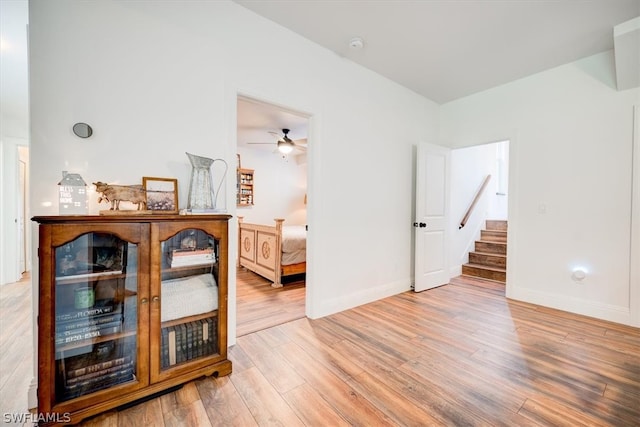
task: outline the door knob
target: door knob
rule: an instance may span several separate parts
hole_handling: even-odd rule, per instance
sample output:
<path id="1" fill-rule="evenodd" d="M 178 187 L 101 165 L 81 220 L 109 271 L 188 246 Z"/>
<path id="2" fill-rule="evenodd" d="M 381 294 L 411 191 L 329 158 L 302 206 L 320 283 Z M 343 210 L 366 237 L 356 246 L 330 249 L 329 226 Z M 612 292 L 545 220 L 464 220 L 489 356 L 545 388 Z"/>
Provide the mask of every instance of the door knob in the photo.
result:
<path id="1" fill-rule="evenodd" d="M 414 227 L 419 228 L 424 228 L 426 227 L 426 223 L 421 222 L 417 223 L 419 222 L 414 222 L 413 225 Z"/>

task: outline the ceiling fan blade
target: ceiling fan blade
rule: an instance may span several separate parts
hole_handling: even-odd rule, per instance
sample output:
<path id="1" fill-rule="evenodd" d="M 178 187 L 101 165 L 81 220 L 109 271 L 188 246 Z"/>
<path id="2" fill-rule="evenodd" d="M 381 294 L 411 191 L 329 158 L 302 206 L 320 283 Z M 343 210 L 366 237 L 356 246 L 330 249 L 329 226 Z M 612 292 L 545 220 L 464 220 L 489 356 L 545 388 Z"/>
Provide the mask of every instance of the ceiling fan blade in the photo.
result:
<path id="1" fill-rule="evenodd" d="M 303 139 L 294 140 L 295 145 L 307 148 L 307 138 L 301 138 Z"/>

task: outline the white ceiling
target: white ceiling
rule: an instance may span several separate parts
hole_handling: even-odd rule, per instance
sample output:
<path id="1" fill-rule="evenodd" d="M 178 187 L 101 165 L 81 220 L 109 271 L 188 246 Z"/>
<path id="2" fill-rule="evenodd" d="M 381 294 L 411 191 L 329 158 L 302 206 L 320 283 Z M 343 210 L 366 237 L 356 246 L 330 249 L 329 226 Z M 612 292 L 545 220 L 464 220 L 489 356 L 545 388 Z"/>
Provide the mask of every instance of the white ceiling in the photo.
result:
<path id="1" fill-rule="evenodd" d="M 444 103 L 604 51 L 614 48 L 613 27 L 640 15 L 640 0 L 295 0 L 234 0 L 239 4 L 297 33 L 438 103 Z M 363 37 L 364 49 L 354 50 L 348 46 L 353 37 Z"/>
<path id="2" fill-rule="evenodd" d="M 239 4 L 337 53 L 379 73 L 438 103 L 443 103 L 518 79 L 535 73 L 613 48 L 613 27 L 640 15 L 640 0 L 295 0 L 234 0 Z M 1 95 L 2 113 L 23 120 L 26 131 L 28 108 L 26 29 L 28 17 L 26 0 L 0 0 L 1 34 Z M 238 143 L 269 141 L 272 137 L 268 132 L 287 128 L 291 129 L 290 137 L 295 140 L 306 137 L 306 118 L 281 109 L 240 100 L 238 115 Z M 363 37 L 364 49 L 352 50 L 348 42 L 354 37 Z"/>
<path id="3" fill-rule="evenodd" d="M 279 136 L 275 136 L 269 132 L 275 132 L 282 136 L 282 129 L 290 129 L 288 136 L 295 141 L 307 138 L 308 128 L 308 118 L 296 112 L 289 111 L 285 109 L 246 98 L 241 97 L 238 99 L 237 114 L 237 141 L 239 146 L 248 146 L 255 149 L 274 150 Z M 262 145 L 251 145 L 259 142 Z"/>

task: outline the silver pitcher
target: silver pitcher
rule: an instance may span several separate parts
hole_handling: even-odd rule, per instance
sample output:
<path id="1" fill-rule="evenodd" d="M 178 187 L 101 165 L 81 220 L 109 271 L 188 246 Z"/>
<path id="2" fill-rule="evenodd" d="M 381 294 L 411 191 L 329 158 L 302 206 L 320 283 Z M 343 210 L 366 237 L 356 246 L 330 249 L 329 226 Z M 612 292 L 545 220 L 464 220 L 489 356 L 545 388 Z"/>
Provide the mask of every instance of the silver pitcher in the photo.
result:
<path id="1" fill-rule="evenodd" d="M 220 211 L 217 207 L 217 201 L 220 190 L 225 180 L 228 167 L 227 162 L 222 159 L 213 159 L 196 155 L 186 152 L 192 166 L 192 170 L 189 188 L 187 207 L 188 210 L 205 212 L 209 211 L 213 212 Z M 211 169 L 215 161 L 221 161 L 224 165 L 224 173 L 217 188 L 214 192 L 213 178 Z"/>

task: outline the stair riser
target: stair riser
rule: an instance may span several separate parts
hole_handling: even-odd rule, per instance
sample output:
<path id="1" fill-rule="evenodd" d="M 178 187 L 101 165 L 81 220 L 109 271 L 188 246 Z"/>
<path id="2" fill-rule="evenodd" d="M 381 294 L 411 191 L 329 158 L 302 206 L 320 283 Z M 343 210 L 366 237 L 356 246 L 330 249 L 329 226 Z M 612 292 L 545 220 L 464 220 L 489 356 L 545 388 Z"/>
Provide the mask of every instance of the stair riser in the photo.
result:
<path id="1" fill-rule="evenodd" d="M 507 225 L 507 221 L 501 220 L 486 220 L 486 229 L 489 230 L 494 230 L 507 231 L 508 226 Z"/>
<path id="2" fill-rule="evenodd" d="M 478 277 L 491 280 L 502 282 L 506 282 L 506 272 L 498 272 L 489 270 L 485 270 L 480 268 L 463 265 L 462 268 L 462 274 L 467 276 Z"/>
<path id="3" fill-rule="evenodd" d="M 506 243 L 507 241 L 507 236 L 506 232 L 501 231 L 489 230 L 482 230 L 481 233 L 481 240 L 489 241 L 502 242 Z"/>
<path id="4" fill-rule="evenodd" d="M 506 255 L 507 251 L 506 244 L 502 243 L 485 242 L 477 241 L 475 243 L 475 251 L 478 252 Z"/>
<path id="5" fill-rule="evenodd" d="M 470 252 L 469 255 L 469 263 L 474 264 L 484 265 L 493 267 L 506 268 L 506 257 L 502 256 L 495 256 Z"/>

